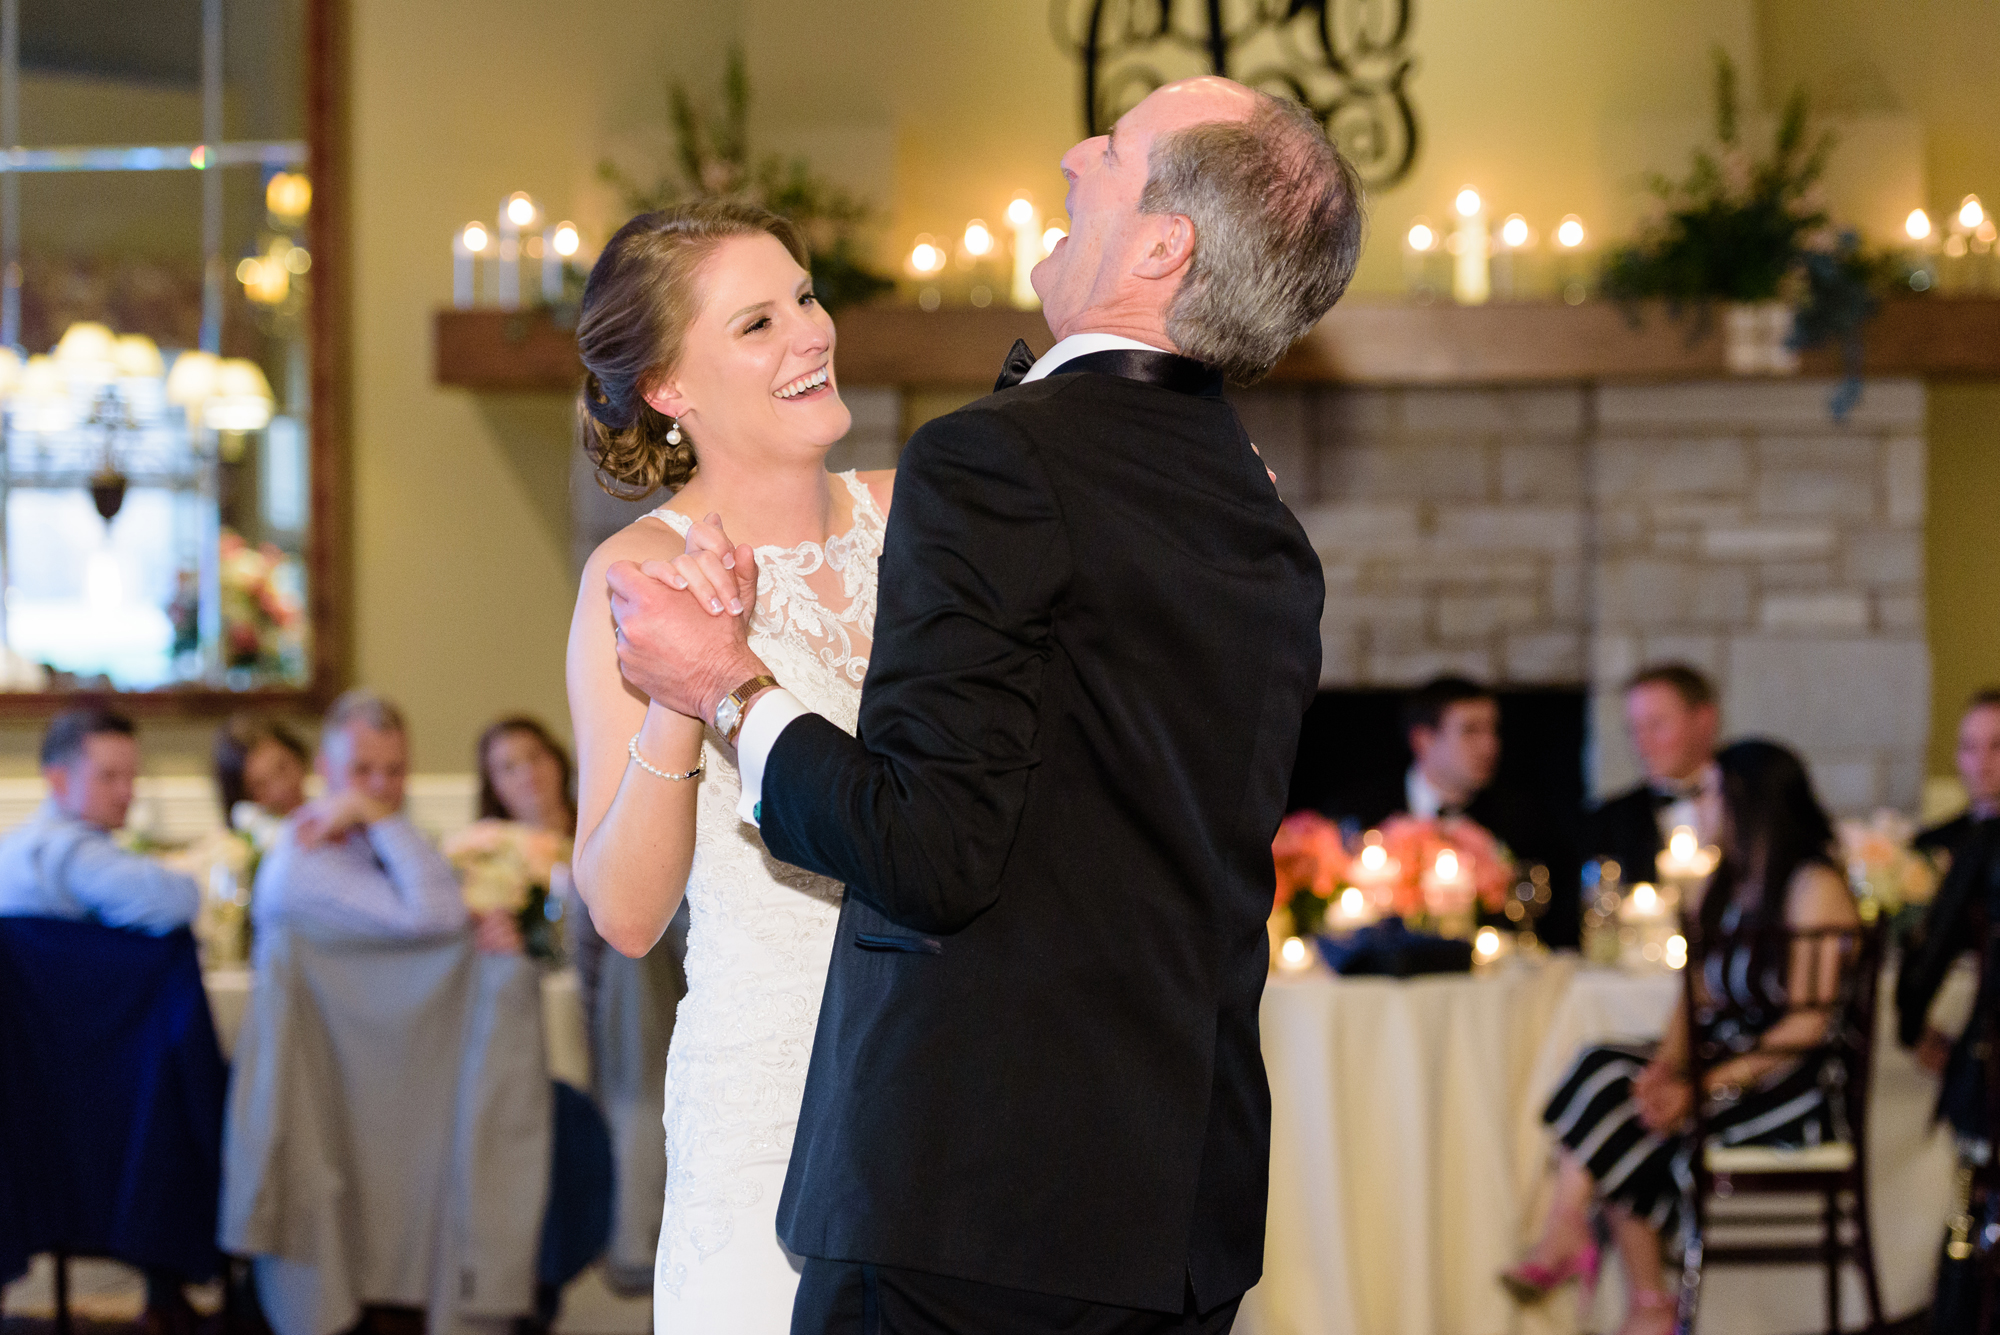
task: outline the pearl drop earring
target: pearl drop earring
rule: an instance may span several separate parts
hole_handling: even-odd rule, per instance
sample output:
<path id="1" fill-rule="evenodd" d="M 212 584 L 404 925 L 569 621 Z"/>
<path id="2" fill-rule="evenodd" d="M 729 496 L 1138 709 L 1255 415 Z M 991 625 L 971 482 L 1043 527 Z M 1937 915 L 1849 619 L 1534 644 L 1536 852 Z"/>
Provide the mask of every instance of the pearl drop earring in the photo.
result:
<path id="1" fill-rule="evenodd" d="M 678 446 L 682 441 L 683 437 L 677 421 L 674 421 L 671 425 L 666 437 L 668 444 Z"/>

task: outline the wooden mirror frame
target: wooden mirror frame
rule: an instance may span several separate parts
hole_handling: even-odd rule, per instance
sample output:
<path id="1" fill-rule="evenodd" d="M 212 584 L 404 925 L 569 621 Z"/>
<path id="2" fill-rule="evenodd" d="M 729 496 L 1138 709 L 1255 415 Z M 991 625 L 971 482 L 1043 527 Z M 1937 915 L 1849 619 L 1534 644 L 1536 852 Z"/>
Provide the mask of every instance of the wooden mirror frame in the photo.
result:
<path id="1" fill-rule="evenodd" d="M 309 526 L 306 545 L 307 609 L 312 658 L 310 681 L 304 686 L 233 691 L 199 684 L 146 691 L 103 690 L 0 692 L 0 720 L 35 721 L 79 705 L 104 705 L 141 718 L 213 719 L 241 711 L 287 714 L 319 714 L 346 684 L 350 657 L 349 348 L 348 122 L 346 112 L 348 41 L 346 0 L 304 0 L 307 170 L 314 192 L 305 230 L 314 280 L 307 325 L 310 339 L 310 413 Z"/>

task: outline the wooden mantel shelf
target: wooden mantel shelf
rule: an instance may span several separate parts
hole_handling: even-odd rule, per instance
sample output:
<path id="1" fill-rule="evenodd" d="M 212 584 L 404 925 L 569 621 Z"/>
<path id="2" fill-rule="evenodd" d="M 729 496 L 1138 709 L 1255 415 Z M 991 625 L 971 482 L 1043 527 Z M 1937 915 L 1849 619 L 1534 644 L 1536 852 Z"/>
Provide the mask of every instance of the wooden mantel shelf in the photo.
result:
<path id="1" fill-rule="evenodd" d="M 1473 307 L 1356 300 L 1338 306 L 1272 373 L 1271 382 L 1379 385 L 1513 384 L 1704 379 L 1727 376 L 1720 329 L 1690 342 L 1690 324 L 1648 307 L 1635 328 L 1623 310 L 1610 304 L 1502 303 Z M 853 386 L 956 387 L 988 383 L 1016 337 L 1043 351 L 1052 339 L 1038 311 L 951 309 L 928 314 L 908 306 L 880 305 L 842 311 L 837 364 L 842 381 Z M 539 312 L 439 311 L 435 329 L 436 381 L 442 385 L 485 391 L 574 392 L 580 377 L 572 333 Z M 1941 379 L 2000 379 L 2000 298 L 1934 298 L 1888 302 L 1866 331 L 1866 374 Z M 1805 374 L 1838 374 L 1838 353 L 1823 348 L 1806 355 Z"/>

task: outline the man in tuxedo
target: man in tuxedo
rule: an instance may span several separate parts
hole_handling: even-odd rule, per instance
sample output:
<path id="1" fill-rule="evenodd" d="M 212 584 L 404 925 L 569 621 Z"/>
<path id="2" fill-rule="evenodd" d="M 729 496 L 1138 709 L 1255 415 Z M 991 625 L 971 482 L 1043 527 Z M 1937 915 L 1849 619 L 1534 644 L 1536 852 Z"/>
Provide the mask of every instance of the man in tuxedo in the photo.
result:
<path id="1" fill-rule="evenodd" d="M 1548 873 L 1549 896 L 1545 913 L 1536 924 L 1538 934 L 1551 945 L 1574 946 L 1578 929 L 1577 893 L 1578 873 L 1571 832 L 1563 831 L 1546 804 L 1512 786 L 1496 783 L 1502 753 L 1500 703 L 1491 690 L 1467 678 L 1446 674 L 1415 688 L 1403 704 L 1403 730 L 1413 761 L 1394 787 L 1385 786 L 1348 803 L 1355 809 L 1332 814 L 1369 828 L 1398 813 L 1426 819 L 1464 817 L 1482 825 L 1507 846 L 1527 875 L 1538 865 Z"/>
<path id="2" fill-rule="evenodd" d="M 1714 762 L 1720 719 L 1717 692 L 1708 677 L 1685 663 L 1663 663 L 1644 667 L 1627 681 L 1623 699 L 1628 732 L 1646 777 L 1641 784 L 1600 804 L 1586 819 L 1584 856 L 1615 860 L 1626 882 L 1654 879 L 1657 857 L 1674 829 L 1684 825 L 1695 830 L 1703 845 L 1715 842 L 1720 809 L 1719 778 Z"/>
<path id="3" fill-rule="evenodd" d="M 1989 687 L 1976 692 L 1967 703 L 1959 724 L 1955 760 L 1967 797 L 1967 808 L 1956 816 L 1920 832 L 1914 843 L 1921 851 L 1953 857 L 1980 823 L 2000 817 L 2000 687 Z"/>
<path id="4" fill-rule="evenodd" d="M 1320 564 L 1220 390 L 1257 379 L 1334 304 L 1352 272 L 1361 233 L 1359 181 L 1308 111 L 1222 79 L 1169 84 L 1063 158 L 1072 230 L 1033 274 L 1056 345 L 1038 360 L 1018 344 L 995 394 L 918 430 L 903 455 L 881 568 L 878 621 L 857 739 L 803 710 L 746 649 L 742 619 L 717 616 L 627 565 L 610 571 L 623 674 L 663 705 L 712 720 L 738 747 L 745 810 L 776 857 L 843 880 L 847 889 L 779 1221 L 785 1245 L 805 1258 L 794 1332 L 1225 1332 L 1262 1265 L 1270 1107 L 1257 1037 L 1275 833 L 1319 664 Z M 749 598 L 755 562 L 739 548 L 736 574 Z"/>

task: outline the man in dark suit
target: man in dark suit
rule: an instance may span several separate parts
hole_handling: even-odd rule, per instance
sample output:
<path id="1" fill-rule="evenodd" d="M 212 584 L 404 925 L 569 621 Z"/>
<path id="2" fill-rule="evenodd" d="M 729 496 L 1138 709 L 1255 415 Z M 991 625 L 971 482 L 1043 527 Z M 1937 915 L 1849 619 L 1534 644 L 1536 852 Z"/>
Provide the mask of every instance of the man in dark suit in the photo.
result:
<path id="1" fill-rule="evenodd" d="M 881 566 L 879 609 L 857 740 L 801 708 L 745 647 L 740 618 L 720 618 L 626 566 L 610 572 L 624 675 L 662 705 L 711 719 L 737 744 L 745 804 L 775 856 L 844 881 L 847 890 L 779 1222 L 783 1241 L 806 1259 L 793 1320 L 795 1332 L 1226 1331 L 1262 1264 L 1270 1111 L 1257 1034 L 1276 834 L 1304 711 L 1318 686 L 1322 568 L 1219 389 L 1261 377 L 1343 290 L 1359 247 L 1359 183 L 1308 111 L 1219 78 L 1169 84 L 1063 159 L 1072 232 L 1034 272 L 1056 347 L 1037 361 L 1018 345 L 996 394 L 919 429 L 904 453 Z M 754 580 L 754 561 L 737 551 L 738 581 Z"/>
<path id="2" fill-rule="evenodd" d="M 1716 840 L 1720 805 L 1714 757 L 1720 722 L 1716 689 L 1708 677 L 1685 663 L 1663 663 L 1644 667 L 1627 680 L 1624 693 L 1626 724 L 1646 778 L 1643 782 L 1597 806 L 1586 820 L 1583 856 L 1614 860 L 1627 883 L 1654 879 L 1657 857 L 1674 829 L 1684 825 L 1694 829 L 1704 847 Z"/>
<path id="3" fill-rule="evenodd" d="M 1548 807 L 1533 795 L 1494 781 L 1501 761 L 1500 704 L 1491 690 L 1466 678 L 1447 674 L 1414 689 L 1403 704 L 1403 724 L 1412 762 L 1397 784 L 1365 793 L 1349 803 L 1355 809 L 1330 813 L 1369 828 L 1398 813 L 1426 819 L 1463 816 L 1485 827 L 1510 850 L 1527 876 L 1539 865 L 1547 874 L 1546 911 L 1536 925 L 1539 936 L 1553 945 L 1576 945 L 1578 869 L 1571 832 L 1564 832 Z"/>
<path id="4" fill-rule="evenodd" d="M 1914 842 L 1918 848 L 1928 853 L 1954 855 L 1979 823 L 2000 816 L 2000 686 L 1982 688 L 1970 698 L 1961 717 L 1956 746 L 1956 764 L 1967 795 L 1967 808 L 1955 817 L 1921 831 Z"/>

